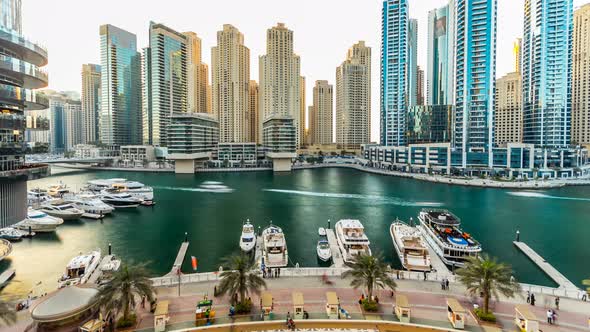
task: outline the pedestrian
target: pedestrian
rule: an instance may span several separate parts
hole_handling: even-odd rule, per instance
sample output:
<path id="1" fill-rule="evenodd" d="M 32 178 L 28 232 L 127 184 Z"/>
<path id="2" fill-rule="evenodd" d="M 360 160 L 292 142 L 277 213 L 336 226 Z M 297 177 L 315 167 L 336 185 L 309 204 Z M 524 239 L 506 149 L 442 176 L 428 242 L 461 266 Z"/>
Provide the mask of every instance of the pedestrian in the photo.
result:
<path id="1" fill-rule="evenodd" d="M 534 294 L 531 294 L 530 303 L 533 307 L 535 304 L 535 298 Z"/>
<path id="2" fill-rule="evenodd" d="M 427 272 L 425 271 L 423 271 L 423 280 L 426 281 L 427 279 Z"/>
<path id="3" fill-rule="evenodd" d="M 281 272 L 280 266 L 277 271 L 278 275 L 277 273 L 277 276 L 280 277 L 280 270 Z"/>
<path id="4" fill-rule="evenodd" d="M 397 279 L 399 280 L 400 278 L 400 271 L 398 270 L 396 270 Z"/>
<path id="5" fill-rule="evenodd" d="M 549 308 L 546 313 L 547 318 L 547 322 L 548 324 L 552 324 L 552 320 L 553 314 L 551 310 Z"/>
<path id="6" fill-rule="evenodd" d="M 556 322 L 557 317 L 557 313 L 553 310 L 551 310 L 552 312 L 552 323 L 555 324 Z"/>
<path id="7" fill-rule="evenodd" d="M 558 295 L 555 299 L 555 304 L 556 310 L 559 310 L 559 307 L 560 299 Z"/>
<path id="8" fill-rule="evenodd" d="M 287 320 L 291 319 L 291 315 L 289 311 L 287 313 Z"/>
<path id="9" fill-rule="evenodd" d="M 449 288 L 449 279 L 447 278 L 445 278 L 445 289 L 448 290 Z"/>
<path id="10" fill-rule="evenodd" d="M 530 291 L 527 291 L 527 297 L 526 299 L 527 303 L 530 303 L 531 299 L 531 295 Z"/>
<path id="11" fill-rule="evenodd" d="M 445 285 L 444 278 L 441 282 L 441 290 L 445 290 Z"/>

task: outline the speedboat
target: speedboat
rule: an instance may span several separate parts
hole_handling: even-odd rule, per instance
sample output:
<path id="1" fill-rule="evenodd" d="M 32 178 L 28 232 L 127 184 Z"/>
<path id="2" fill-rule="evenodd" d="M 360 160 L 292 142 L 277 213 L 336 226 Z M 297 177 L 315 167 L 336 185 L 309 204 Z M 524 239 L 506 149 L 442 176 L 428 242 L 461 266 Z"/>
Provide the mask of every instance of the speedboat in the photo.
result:
<path id="1" fill-rule="evenodd" d="M 78 208 L 82 210 L 86 213 L 100 215 L 104 215 L 112 213 L 114 209 L 113 207 L 105 203 L 101 200 L 95 195 L 91 194 L 78 194 L 76 195 L 65 196 L 64 198 L 66 202 L 73 204 Z"/>
<path id="2" fill-rule="evenodd" d="M 128 193 L 133 196 L 140 198 L 145 201 L 153 201 L 154 196 L 153 195 L 153 188 L 145 185 L 142 183 L 134 181 L 126 181 L 128 182 L 113 183 L 111 187 L 111 192 L 122 193 Z"/>
<path id="3" fill-rule="evenodd" d="M 228 187 L 224 185 L 220 182 L 212 181 L 205 181 L 198 187 L 201 189 L 212 192 L 225 193 L 233 192 L 233 189 Z"/>
<path id="4" fill-rule="evenodd" d="M 22 239 L 23 235 L 26 235 L 21 231 L 20 230 L 10 227 L 6 227 L 8 228 L 4 228 L 0 229 L 0 239 L 4 239 L 10 241 L 18 241 Z"/>
<path id="5" fill-rule="evenodd" d="M 317 243 L 317 249 L 316 247 L 318 258 L 323 261 L 326 262 L 330 260 L 332 256 L 332 254 L 328 240 L 324 238 L 320 238 Z"/>
<path id="6" fill-rule="evenodd" d="M 285 236 L 281 228 L 271 224 L 271 225 L 264 229 L 262 233 L 263 241 L 263 257 L 265 266 L 270 268 L 283 267 L 287 266 L 288 262 L 288 254 Z"/>
<path id="7" fill-rule="evenodd" d="M 254 227 L 248 220 L 243 226 L 239 244 L 242 251 L 247 253 L 253 250 L 256 244 L 256 236 Z"/>
<path id="8" fill-rule="evenodd" d="M 63 219 L 51 216 L 41 211 L 29 209 L 27 214 L 27 218 L 17 223 L 13 226 L 18 229 L 27 232 L 54 232 L 59 225 L 63 224 Z"/>
<path id="9" fill-rule="evenodd" d="M 338 220 L 335 226 L 335 231 L 338 247 L 345 263 L 352 263 L 355 255 L 372 255 L 370 247 L 369 248 L 370 242 L 365 233 L 363 226 L 359 220 L 349 219 Z"/>
<path id="10" fill-rule="evenodd" d="M 430 255 L 427 246 L 419 229 L 410 226 L 398 220 L 397 220 L 390 225 L 390 235 L 392 239 L 395 250 L 403 267 L 408 270 L 415 271 L 431 271 L 431 266 Z"/>
<path id="11" fill-rule="evenodd" d="M 442 209 L 423 209 L 419 214 L 418 218 L 420 222 L 420 230 L 424 238 L 446 265 L 457 267 L 462 267 L 468 258 L 473 257 L 477 257 L 482 250 L 481 245 L 467 233 L 460 228 L 460 219 L 449 211 Z"/>
<path id="12" fill-rule="evenodd" d="M 27 192 L 27 204 L 30 206 L 37 206 L 52 200 L 52 198 L 48 196 L 47 191 L 40 189 L 34 189 Z"/>
<path id="13" fill-rule="evenodd" d="M 62 288 L 68 286 L 77 285 L 86 283 L 94 271 L 96 270 L 100 263 L 101 259 L 101 250 L 96 250 L 84 255 L 82 254 L 71 259 L 69 263 L 67 264 L 65 273 L 58 281 L 58 288 Z"/>
<path id="14" fill-rule="evenodd" d="M 127 193 L 114 193 L 106 194 L 104 193 L 99 196 L 102 201 L 107 204 L 117 209 L 122 208 L 135 208 L 139 206 L 142 202 L 141 198 L 134 197 Z"/>
<path id="15" fill-rule="evenodd" d="M 60 181 L 59 183 L 55 184 L 49 186 L 47 192 L 48 195 L 55 198 L 59 198 L 63 196 L 65 194 L 69 192 L 69 190 L 67 187 L 67 185 Z"/>
<path id="16" fill-rule="evenodd" d="M 126 181 L 126 179 L 122 178 L 113 178 L 111 179 L 97 179 L 88 181 L 86 186 L 88 190 L 95 192 L 99 192 L 103 190 L 111 188 L 111 186 L 115 183 L 121 183 Z"/>
<path id="17" fill-rule="evenodd" d="M 8 241 L 4 239 L 0 239 L 0 261 L 7 257 L 12 251 L 13 249 L 12 244 Z"/>
<path id="18" fill-rule="evenodd" d="M 84 211 L 76 207 L 72 204 L 66 202 L 60 199 L 61 200 L 52 201 L 42 205 L 39 210 L 46 213 L 51 216 L 60 218 L 65 221 L 70 220 L 75 220 L 80 218 L 84 213 Z"/>
<path id="19" fill-rule="evenodd" d="M 326 232 L 325 228 L 321 227 L 319 228 L 318 229 L 318 234 L 320 237 L 324 237 L 326 236 Z"/>

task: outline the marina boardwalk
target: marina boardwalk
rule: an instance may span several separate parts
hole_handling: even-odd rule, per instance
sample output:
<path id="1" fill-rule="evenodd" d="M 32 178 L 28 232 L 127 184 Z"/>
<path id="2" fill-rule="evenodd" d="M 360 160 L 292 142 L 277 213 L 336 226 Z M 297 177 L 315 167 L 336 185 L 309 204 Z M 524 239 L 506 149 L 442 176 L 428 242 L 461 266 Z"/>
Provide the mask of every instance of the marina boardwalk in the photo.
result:
<path id="1" fill-rule="evenodd" d="M 178 272 L 181 268 L 183 262 L 187 251 L 188 249 L 189 243 L 190 242 L 186 241 L 181 243 L 181 245 L 173 265 L 172 268 L 168 274 L 169 276 L 178 274 Z"/>
<path id="2" fill-rule="evenodd" d="M 326 229 L 326 234 L 330 247 L 332 253 L 332 257 L 333 263 L 335 268 L 341 268 L 345 267 L 344 261 L 340 252 L 338 246 L 334 231 L 331 229 Z"/>

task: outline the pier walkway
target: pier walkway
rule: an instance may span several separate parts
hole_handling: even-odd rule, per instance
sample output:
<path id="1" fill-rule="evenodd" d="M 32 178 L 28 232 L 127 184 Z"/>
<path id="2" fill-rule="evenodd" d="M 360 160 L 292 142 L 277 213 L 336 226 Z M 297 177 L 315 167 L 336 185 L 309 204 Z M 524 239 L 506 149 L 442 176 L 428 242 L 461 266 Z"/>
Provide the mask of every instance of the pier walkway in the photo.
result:
<path id="1" fill-rule="evenodd" d="M 258 265 L 260 267 L 263 249 L 263 239 L 262 235 L 258 235 L 256 238 L 255 253 L 255 261 Z"/>
<path id="2" fill-rule="evenodd" d="M 567 290 L 580 290 L 574 283 L 569 280 L 549 263 L 525 243 L 518 241 L 513 241 L 513 244 L 519 249 L 534 263 L 553 280 L 558 284 L 560 288 L 564 288 Z"/>
<path id="3" fill-rule="evenodd" d="M 447 277 L 452 275 L 452 273 L 447 266 L 441 259 L 433 248 L 428 241 L 424 241 L 428 249 L 429 254 L 430 258 L 431 264 L 434 270 L 436 270 L 436 273 L 441 276 Z M 421 226 L 416 226 L 422 233 Z"/>
<path id="4" fill-rule="evenodd" d="M 326 228 L 326 233 L 327 239 L 329 243 L 332 255 L 333 266 L 337 268 L 341 268 L 345 267 L 345 264 L 339 249 L 334 231 L 332 229 Z"/>
<path id="5" fill-rule="evenodd" d="M 190 242 L 186 241 L 181 243 L 181 245 L 173 265 L 169 273 L 168 272 L 168 276 L 173 275 L 177 275 L 179 270 L 180 270 L 188 249 L 189 243 Z"/>

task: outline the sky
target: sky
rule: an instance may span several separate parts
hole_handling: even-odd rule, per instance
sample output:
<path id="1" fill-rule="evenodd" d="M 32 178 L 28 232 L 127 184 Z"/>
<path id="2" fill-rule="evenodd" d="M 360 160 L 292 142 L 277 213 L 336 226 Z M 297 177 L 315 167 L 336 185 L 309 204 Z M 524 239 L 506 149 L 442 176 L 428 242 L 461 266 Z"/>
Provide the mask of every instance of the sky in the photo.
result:
<path id="1" fill-rule="evenodd" d="M 99 42 L 99 26 L 108 23 L 138 35 L 138 49 L 148 45 L 148 29 L 150 21 L 165 24 L 178 31 L 194 31 L 203 39 L 203 61 L 210 64 L 211 48 L 216 42 L 216 33 L 227 23 L 235 26 L 245 35 L 245 45 L 250 49 L 251 65 L 251 79 L 258 80 L 258 57 L 266 52 L 266 30 L 280 22 L 284 22 L 294 33 L 295 52 L 301 57 L 301 74 L 306 77 L 306 105 L 312 104 L 312 88 L 316 80 L 326 80 L 335 85 L 335 69 L 344 60 L 347 49 L 361 39 L 372 48 L 372 140 L 377 141 L 379 137 L 379 67 L 382 1 L 378 0 L 184 0 L 102 0 L 98 1 L 78 0 L 23 0 L 23 29 L 25 37 L 47 47 L 49 54 L 49 65 L 45 68 L 49 74 L 49 88 L 56 90 L 70 90 L 79 91 L 81 86 L 81 67 L 83 63 L 100 63 Z M 498 0 L 497 43 L 497 78 L 513 70 L 512 42 L 522 35 L 524 0 Z M 418 19 L 418 64 L 426 70 L 427 19 L 429 10 L 445 5 L 448 0 L 409 0 L 410 17 Z M 574 0 L 574 7 L 580 6 L 590 0 Z"/>

